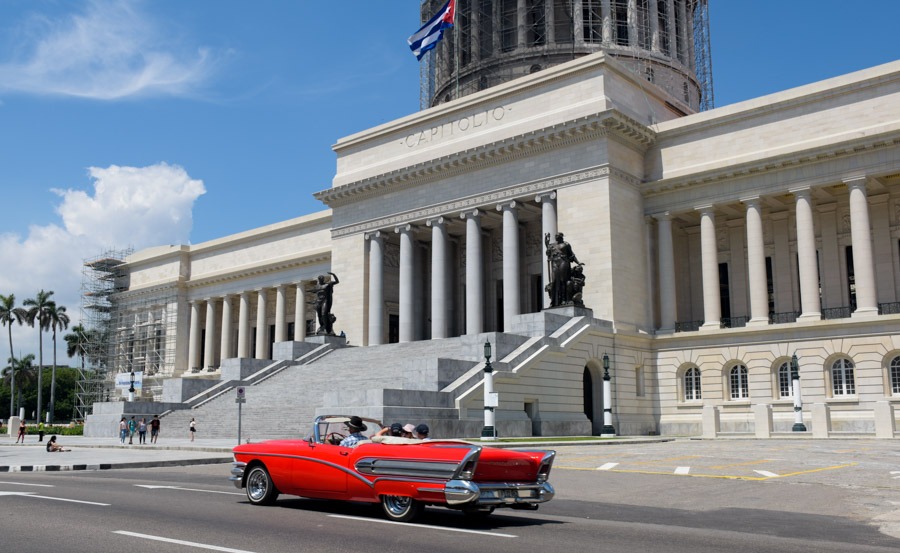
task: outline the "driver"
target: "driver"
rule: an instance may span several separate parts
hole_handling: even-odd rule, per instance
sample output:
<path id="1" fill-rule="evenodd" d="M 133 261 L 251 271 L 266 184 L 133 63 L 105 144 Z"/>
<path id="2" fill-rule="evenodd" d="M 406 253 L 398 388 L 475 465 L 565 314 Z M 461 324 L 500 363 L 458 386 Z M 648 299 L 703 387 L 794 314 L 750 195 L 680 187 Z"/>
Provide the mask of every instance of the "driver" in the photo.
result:
<path id="1" fill-rule="evenodd" d="M 367 429 L 367 427 L 359 416 L 351 416 L 348 422 L 345 424 L 350 434 L 340 442 L 339 446 L 350 447 L 354 447 L 362 441 L 368 440 L 369 438 L 361 433 Z"/>

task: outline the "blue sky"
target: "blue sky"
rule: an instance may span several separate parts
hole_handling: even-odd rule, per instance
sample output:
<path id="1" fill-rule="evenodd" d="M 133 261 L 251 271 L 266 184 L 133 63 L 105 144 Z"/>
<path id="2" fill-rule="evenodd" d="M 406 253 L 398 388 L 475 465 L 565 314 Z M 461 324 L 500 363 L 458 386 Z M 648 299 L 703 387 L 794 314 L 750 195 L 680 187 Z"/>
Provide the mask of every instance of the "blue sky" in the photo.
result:
<path id="1" fill-rule="evenodd" d="M 201 242 L 324 209 L 310 194 L 330 186 L 336 161 L 330 146 L 342 137 L 414 112 L 419 108 L 418 64 L 404 41 L 419 25 L 419 0 L 276 1 L 196 0 L 115 1 L 3 0 L 0 4 L 0 184 L 5 212 L 0 225 L 0 294 L 15 293 L 19 302 L 44 287 L 79 320 L 81 261 L 112 247 Z M 712 51 L 716 106 L 721 106 L 896 60 L 900 51 L 895 35 L 900 6 L 896 0 L 872 0 L 854 8 L 845 0 L 710 0 Z M 16 329 L 16 350 L 36 353 L 36 330 Z M 7 346 L 0 340 L 0 358 L 7 358 Z"/>

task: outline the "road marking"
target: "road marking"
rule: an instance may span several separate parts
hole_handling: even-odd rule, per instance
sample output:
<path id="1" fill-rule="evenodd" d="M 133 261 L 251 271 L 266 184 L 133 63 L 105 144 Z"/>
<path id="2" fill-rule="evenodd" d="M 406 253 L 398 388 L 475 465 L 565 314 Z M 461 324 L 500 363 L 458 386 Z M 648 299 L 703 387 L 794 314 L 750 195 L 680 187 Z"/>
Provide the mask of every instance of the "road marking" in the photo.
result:
<path id="1" fill-rule="evenodd" d="M 603 465 L 597 468 L 596 470 L 608 471 L 619 465 L 619 463 L 614 463 L 610 462 Z"/>
<path id="2" fill-rule="evenodd" d="M 112 531 L 116 534 L 151 540 L 188 546 L 193 547 L 232 553 L 254 553 L 249 551 L 206 544 L 175 539 L 136 533 L 127 531 Z"/>
<path id="3" fill-rule="evenodd" d="M 767 471 L 759 470 L 755 470 L 752 472 L 755 472 L 761 475 L 770 478 L 777 477 L 780 475 Z"/>
<path id="4" fill-rule="evenodd" d="M 0 484 L 15 485 L 27 486 L 42 487 L 54 487 L 53 485 L 39 484 L 30 483 L 12 482 L 0 481 Z"/>
<path id="5" fill-rule="evenodd" d="M 708 467 L 711 469 L 720 470 L 733 467 L 767 463 L 772 461 L 764 459 L 762 460 L 757 460 L 737 463 L 733 463 L 720 465 L 714 465 Z"/>
<path id="6" fill-rule="evenodd" d="M 517 538 L 517 535 L 507 534 L 496 532 L 492 532 L 446 527 L 430 525 L 402 523 L 393 521 L 360 517 L 341 515 L 333 515 L 329 515 L 329 517 L 377 523 L 401 525 L 406 528 L 425 529 L 425 528 L 443 531 L 459 532 L 484 535 L 496 537 Z"/>
<path id="7" fill-rule="evenodd" d="M 900 479 L 900 471 L 890 471 L 890 474 L 893 475 L 899 475 L 897 476 L 892 476 L 893 479 Z"/>
<path id="8" fill-rule="evenodd" d="M 111 504 L 93 502 L 47 496 L 36 495 L 35 492 L 0 492 L 0 496 L 20 496 L 27 497 L 60 501 L 94 505 L 101 506 L 108 506 Z"/>
<path id="9" fill-rule="evenodd" d="M 688 475 L 690 471 L 690 467 L 677 467 L 674 472 L 674 474 L 679 475 Z"/>
<path id="10" fill-rule="evenodd" d="M 230 492 L 214 490 L 197 489 L 178 487 L 179 486 L 156 485 L 135 485 L 136 487 L 140 487 L 150 489 L 168 489 L 184 491 L 193 491 L 198 492 L 213 493 L 242 496 L 246 494 L 238 492 Z"/>

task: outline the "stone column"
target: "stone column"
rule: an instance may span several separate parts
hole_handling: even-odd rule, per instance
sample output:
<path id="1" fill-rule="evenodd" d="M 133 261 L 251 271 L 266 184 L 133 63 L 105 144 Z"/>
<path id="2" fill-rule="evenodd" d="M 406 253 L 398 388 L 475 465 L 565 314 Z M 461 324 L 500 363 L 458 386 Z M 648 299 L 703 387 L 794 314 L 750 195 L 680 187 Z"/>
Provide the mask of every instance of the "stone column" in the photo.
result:
<path id="1" fill-rule="evenodd" d="M 448 337 L 447 305 L 448 301 L 448 277 L 449 273 L 448 258 L 448 238 L 446 225 L 443 216 L 438 218 L 430 219 L 425 223 L 432 229 L 432 238 L 431 253 L 432 257 L 431 278 L 431 338 L 436 339 Z"/>
<path id="2" fill-rule="evenodd" d="M 839 248 L 837 234 L 837 204 L 833 203 L 819 204 L 816 207 L 819 215 L 818 220 L 820 225 L 821 245 L 821 265 L 823 269 L 821 276 L 821 305 L 824 309 L 843 305 L 843 288 L 840 276 Z"/>
<path id="3" fill-rule="evenodd" d="M 294 318 L 294 335 L 293 340 L 299 342 L 305 341 L 306 335 L 306 309 L 305 284 L 301 281 L 296 284 L 296 298 Z"/>
<path id="4" fill-rule="evenodd" d="M 602 33 L 602 42 L 608 44 L 613 41 L 613 35 L 612 31 L 613 25 L 611 9 L 611 0 L 601 0 Z"/>
<path id="5" fill-rule="evenodd" d="M 717 241 L 713 206 L 706 206 L 698 208 L 701 212 L 701 238 L 702 280 L 704 315 L 704 323 L 701 327 L 701 330 L 717 329 L 721 328 L 721 308 L 720 297 Z"/>
<path id="6" fill-rule="evenodd" d="M 249 302 L 249 293 L 243 290 L 239 297 L 239 314 L 238 337 L 238 349 L 237 354 L 238 358 L 250 358 L 249 343 L 249 333 L 250 329 L 249 324 L 250 309 Z"/>
<path id="7" fill-rule="evenodd" d="M 667 6 L 666 13 L 667 19 L 666 23 L 669 42 L 669 50 L 667 54 L 673 59 L 677 59 L 677 34 L 675 8 L 675 4 L 674 0 L 667 0 Z"/>
<path id="8" fill-rule="evenodd" d="M 399 282 L 399 343 L 414 341 L 415 335 L 414 320 L 414 244 L 412 226 L 408 224 L 396 228 L 395 231 L 400 237 Z"/>
<path id="9" fill-rule="evenodd" d="M 676 315 L 676 295 L 674 253 L 671 216 L 668 211 L 654 216 L 658 223 L 658 260 L 660 304 L 660 332 L 669 333 L 675 331 Z"/>
<path id="10" fill-rule="evenodd" d="M 878 302 L 891 303 L 898 301 L 894 285 L 894 265 L 892 252 L 896 245 L 891 235 L 890 214 L 890 196 L 886 193 L 869 197 L 872 225 L 873 251 L 877 289 L 876 296 Z"/>
<path id="11" fill-rule="evenodd" d="M 519 231 L 517 205 L 515 201 L 497 205 L 497 210 L 502 212 L 503 222 L 502 246 L 503 294 L 503 314 L 504 326 L 508 327 L 512 322 L 512 318 L 520 314 L 520 266 Z"/>
<path id="12" fill-rule="evenodd" d="M 233 354 L 232 337 L 232 313 L 231 296 L 227 294 L 223 297 L 222 310 L 222 314 L 220 352 L 220 359 L 232 358 Z"/>
<path id="13" fill-rule="evenodd" d="M 369 282 L 368 345 L 380 345 L 384 343 L 384 277 L 383 273 L 384 251 L 383 234 L 379 231 L 366 234 L 366 238 L 369 242 Z"/>
<path id="14" fill-rule="evenodd" d="M 215 305 L 213 297 L 206 300 L 206 331 L 204 343 L 204 360 L 206 367 L 211 369 L 217 365 L 215 358 Z"/>
<path id="15" fill-rule="evenodd" d="M 267 290 L 263 288 L 257 290 L 256 347 L 254 354 L 256 359 L 268 359 L 267 351 L 268 347 L 266 338 L 267 334 L 267 319 L 266 312 Z"/>
<path id="16" fill-rule="evenodd" d="M 558 230 L 558 221 L 556 207 L 556 201 L 557 193 L 554 191 L 536 196 L 535 201 L 541 204 L 542 208 L 542 235 L 541 240 L 545 240 L 548 234 L 552 242 Z M 546 249 L 542 247 L 543 255 L 542 266 L 543 276 L 542 283 L 543 287 L 542 290 L 545 290 L 550 281 L 551 276 L 549 270 L 546 254 Z M 543 293 L 543 308 L 549 307 L 550 303 L 549 294 Z"/>
<path id="17" fill-rule="evenodd" d="M 200 309 L 199 300 L 192 300 L 190 303 L 191 310 L 190 315 L 190 327 L 188 355 L 188 369 L 192 370 L 196 368 L 200 368 L 200 338 L 201 334 L 200 321 Z"/>
<path id="18" fill-rule="evenodd" d="M 866 177 L 845 180 L 850 192 L 850 212 L 851 234 L 857 305 L 856 310 L 852 313 L 852 317 L 877 315 L 877 304 L 871 233 L 866 192 Z"/>
<path id="19" fill-rule="evenodd" d="M 801 314 L 798 320 L 821 320 L 821 310 L 819 292 L 818 268 L 812 210 L 812 202 L 809 188 L 791 190 L 796 199 L 796 215 L 797 255 L 801 302 Z"/>
<path id="20" fill-rule="evenodd" d="M 477 334 L 483 332 L 483 268 L 480 211 L 477 209 L 461 214 L 461 218 L 466 220 L 466 334 Z"/>
<path id="21" fill-rule="evenodd" d="M 768 294 L 765 262 L 764 237 L 761 216 L 761 209 L 759 197 L 754 197 L 741 200 L 746 204 L 746 231 L 748 267 L 748 284 L 750 300 L 750 319 L 747 326 L 767 325 L 769 321 L 768 310 Z"/>
<path id="22" fill-rule="evenodd" d="M 286 306 L 286 289 L 284 284 L 276 286 L 276 298 L 275 331 L 275 342 L 282 342 L 287 341 Z"/>
<path id="23" fill-rule="evenodd" d="M 655 1 L 649 1 L 649 12 L 648 17 L 650 26 L 651 40 L 651 50 L 654 52 L 660 52 L 661 46 L 660 35 L 660 31 L 658 23 L 658 3 Z"/>

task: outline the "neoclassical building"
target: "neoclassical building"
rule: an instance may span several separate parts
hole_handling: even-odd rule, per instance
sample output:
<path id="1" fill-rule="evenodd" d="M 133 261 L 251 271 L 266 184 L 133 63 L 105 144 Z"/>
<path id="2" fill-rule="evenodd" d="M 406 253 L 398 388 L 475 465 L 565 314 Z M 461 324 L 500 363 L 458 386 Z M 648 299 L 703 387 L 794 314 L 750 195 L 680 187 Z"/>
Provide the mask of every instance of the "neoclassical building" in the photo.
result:
<path id="1" fill-rule="evenodd" d="M 482 343 L 492 342 L 497 427 L 502 435 L 599 434 L 604 410 L 611 411 L 617 433 L 670 435 L 789 432 L 795 419 L 790 359 L 798 357 L 804 422 L 815 437 L 847 433 L 894 437 L 900 390 L 900 61 L 701 113 L 602 50 L 457 98 L 337 141 L 334 186 L 314 194 L 328 210 L 200 244 L 152 248 L 130 255 L 122 266 L 124 286 L 113 301 L 126 320 L 145 321 L 152 309 L 169 311 L 168 339 L 154 342 L 172 353 L 146 377 L 139 400 L 94 413 L 170 411 L 173 422 L 190 415 L 226 419 L 234 402 L 226 392 L 241 383 L 248 387 L 249 427 L 259 435 L 283 435 L 266 430 L 288 410 L 301 418 L 316 412 L 352 410 L 389 420 L 427 420 L 444 435 L 476 436 L 484 421 Z M 584 309 L 547 309 L 545 237 L 562 231 L 585 269 Z M 333 272 L 340 279 L 334 290 L 335 338 L 316 337 L 312 293 L 316 276 Z M 610 359 L 611 405 L 603 404 L 603 355 Z M 358 384 L 358 391 L 340 390 L 347 378 Z M 118 362 L 117 371 L 135 370 Z"/>

